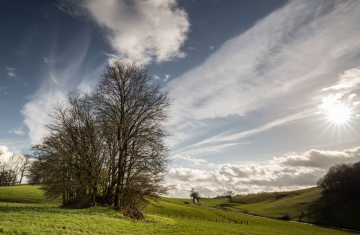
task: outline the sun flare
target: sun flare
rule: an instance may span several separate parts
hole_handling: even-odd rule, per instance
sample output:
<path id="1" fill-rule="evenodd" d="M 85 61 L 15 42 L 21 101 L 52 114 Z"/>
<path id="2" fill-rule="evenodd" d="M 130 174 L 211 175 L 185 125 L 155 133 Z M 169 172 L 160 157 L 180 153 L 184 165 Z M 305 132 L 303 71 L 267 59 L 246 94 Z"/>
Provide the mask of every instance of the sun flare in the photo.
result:
<path id="1" fill-rule="evenodd" d="M 328 118 L 331 122 L 332 122 L 336 124 L 343 124 L 347 122 L 349 120 L 350 116 L 350 110 L 343 105 L 342 104 L 338 104 L 328 108 L 327 112 Z"/>

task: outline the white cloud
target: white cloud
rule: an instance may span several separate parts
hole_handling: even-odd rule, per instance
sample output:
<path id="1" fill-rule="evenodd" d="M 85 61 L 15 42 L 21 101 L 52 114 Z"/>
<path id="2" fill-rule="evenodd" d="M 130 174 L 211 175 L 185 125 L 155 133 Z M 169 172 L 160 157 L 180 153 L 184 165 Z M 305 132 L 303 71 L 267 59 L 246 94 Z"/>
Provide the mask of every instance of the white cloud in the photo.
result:
<path id="1" fill-rule="evenodd" d="M 325 174 L 329 167 L 341 163 L 352 163 L 360 161 L 360 147 L 350 149 L 346 149 L 342 151 L 326 151 L 313 149 L 302 154 L 289 153 L 281 157 L 261 163 L 223 164 L 217 165 L 216 170 L 209 170 L 179 167 L 174 167 L 170 169 L 167 175 L 169 181 L 178 186 L 172 192 L 172 196 L 181 197 L 188 197 L 188 191 L 193 187 L 197 189 L 204 196 L 216 196 L 228 190 L 232 190 L 237 193 L 255 193 L 263 191 L 282 191 L 299 189 L 316 185 L 317 180 Z"/>
<path id="2" fill-rule="evenodd" d="M 16 73 L 16 69 L 11 67 L 5 67 L 5 69 L 6 69 L 8 73 L 7 72 L 8 76 L 16 78 L 17 77 Z"/>
<path id="3" fill-rule="evenodd" d="M 216 47 L 213 46 L 211 45 L 208 47 L 212 50 Z"/>
<path id="4" fill-rule="evenodd" d="M 64 91 L 58 89 L 52 88 L 46 91 L 40 90 L 37 94 L 33 96 L 30 102 L 26 103 L 20 113 L 25 117 L 24 122 L 29 129 L 29 137 L 31 144 L 40 144 L 41 140 L 48 132 L 45 125 L 50 123 L 52 119 L 49 115 L 51 114 L 54 106 L 59 103 L 66 103 L 66 96 Z"/>
<path id="5" fill-rule="evenodd" d="M 278 158 L 273 159 L 283 165 L 285 165 L 297 167 L 301 166 L 308 167 L 312 167 L 326 169 L 336 164 L 343 163 L 351 163 L 355 162 L 360 161 L 360 146 L 352 149 L 347 149 L 343 151 L 325 151 L 313 149 L 302 154 L 298 155 L 295 153 L 290 153 L 286 154 L 286 157 Z"/>
<path id="6" fill-rule="evenodd" d="M 335 90 L 340 90 L 352 88 L 360 84 L 360 67 L 356 67 L 358 68 L 355 68 L 345 71 L 342 76 L 340 76 L 339 80 L 335 85 L 325 88 L 322 89 L 322 91 Z"/>
<path id="7" fill-rule="evenodd" d="M 60 3 L 59 8 L 75 16 L 84 15 L 89 15 L 99 26 L 103 27 L 105 33 L 113 49 L 118 53 L 121 58 L 127 58 L 136 61 L 140 61 L 146 64 L 154 60 L 159 63 L 165 61 L 185 57 L 185 54 L 179 50 L 186 39 L 190 24 L 186 12 L 178 7 L 176 0 L 163 0 L 131 1 L 121 0 L 117 1 L 107 0 L 102 1 L 92 0 L 84 0 L 80 1 L 69 1 L 67 3 Z M 80 11 L 85 8 L 86 13 Z"/>
<path id="8" fill-rule="evenodd" d="M 168 79 L 172 76 L 168 74 L 166 74 L 164 80 L 162 81 L 166 81 L 164 82 L 168 81 Z"/>
<path id="9" fill-rule="evenodd" d="M 348 97 L 348 101 L 350 101 L 354 99 L 356 96 L 357 98 L 357 95 L 353 93 L 354 94 L 350 94 Z"/>
<path id="10" fill-rule="evenodd" d="M 154 79 L 158 79 L 159 81 L 160 77 L 156 75 L 155 75 L 153 77 Z"/>
<path id="11" fill-rule="evenodd" d="M 3 153 L 0 156 L 0 162 L 5 162 L 9 160 L 9 159 L 13 154 L 13 153 L 9 151 L 8 147 L 4 145 L 0 145 L 0 153 Z"/>
<path id="12" fill-rule="evenodd" d="M 20 130 L 16 130 L 12 129 L 13 130 L 8 131 L 8 133 L 12 133 L 18 135 L 24 135 L 25 133 L 24 132 Z"/>

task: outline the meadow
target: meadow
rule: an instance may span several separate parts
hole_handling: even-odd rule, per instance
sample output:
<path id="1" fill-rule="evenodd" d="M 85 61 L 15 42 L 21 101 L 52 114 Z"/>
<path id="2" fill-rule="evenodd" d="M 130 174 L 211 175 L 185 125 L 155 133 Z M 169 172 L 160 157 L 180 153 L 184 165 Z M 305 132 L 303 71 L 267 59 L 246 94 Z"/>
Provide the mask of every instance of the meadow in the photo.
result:
<path id="1" fill-rule="evenodd" d="M 137 221 L 125 217 L 119 212 L 110 207 L 102 207 L 98 206 L 84 209 L 73 209 L 60 207 L 60 202 L 46 199 L 38 186 L 23 185 L 25 186 L 0 187 L 0 233 L 7 234 L 117 234 L 331 234 L 351 234 L 352 232 L 342 231 L 278 220 L 259 218 L 222 211 L 204 208 L 196 205 L 189 199 L 163 198 L 157 202 L 153 202 L 144 209 L 145 220 Z"/>

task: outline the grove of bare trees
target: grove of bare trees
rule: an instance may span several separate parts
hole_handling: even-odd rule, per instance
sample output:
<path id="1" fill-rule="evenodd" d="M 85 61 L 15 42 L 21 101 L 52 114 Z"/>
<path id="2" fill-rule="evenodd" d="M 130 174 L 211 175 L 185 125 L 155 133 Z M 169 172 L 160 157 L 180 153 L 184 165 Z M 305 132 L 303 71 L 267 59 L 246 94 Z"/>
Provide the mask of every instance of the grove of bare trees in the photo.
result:
<path id="1" fill-rule="evenodd" d="M 9 159 L 0 159 L 0 186 L 21 185 L 22 182 L 26 172 L 30 164 L 30 155 L 14 154 L 9 157 Z M 3 155 L 2 151 L 1 153 L 0 151 L 0 156 Z"/>
<path id="2" fill-rule="evenodd" d="M 141 210 L 149 198 L 154 198 L 167 193 L 167 189 L 162 183 L 167 164 L 167 148 L 163 139 L 168 135 L 163 125 L 168 117 L 168 111 L 170 100 L 167 93 L 160 90 L 159 85 L 152 84 L 152 76 L 148 74 L 147 70 L 134 64 L 117 61 L 108 65 L 91 94 L 69 93 L 67 104 L 60 104 L 54 107 L 51 124 L 47 126 L 50 134 L 43 138 L 42 143 L 33 147 L 34 153 L 37 160 L 32 165 L 28 176 L 30 183 L 43 185 L 46 195 L 50 197 L 62 197 L 63 205 L 72 205 L 78 207 L 94 206 L 98 203 L 105 205 L 113 205 L 118 208 Z"/>

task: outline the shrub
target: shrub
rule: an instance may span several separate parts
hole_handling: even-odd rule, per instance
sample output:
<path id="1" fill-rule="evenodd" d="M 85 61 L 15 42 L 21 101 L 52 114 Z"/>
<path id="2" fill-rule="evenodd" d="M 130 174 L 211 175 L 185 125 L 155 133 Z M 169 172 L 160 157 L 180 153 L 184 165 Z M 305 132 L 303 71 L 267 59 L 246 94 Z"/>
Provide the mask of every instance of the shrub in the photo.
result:
<path id="1" fill-rule="evenodd" d="M 286 213 L 285 215 L 279 218 L 279 219 L 284 220 L 291 220 L 292 218 L 289 213 Z"/>
<path id="2" fill-rule="evenodd" d="M 143 212 L 135 208 L 134 209 L 132 208 L 127 207 L 124 207 L 120 208 L 120 210 L 123 214 L 124 216 L 129 217 L 133 219 L 138 219 L 136 220 L 144 219 L 144 215 Z"/>

